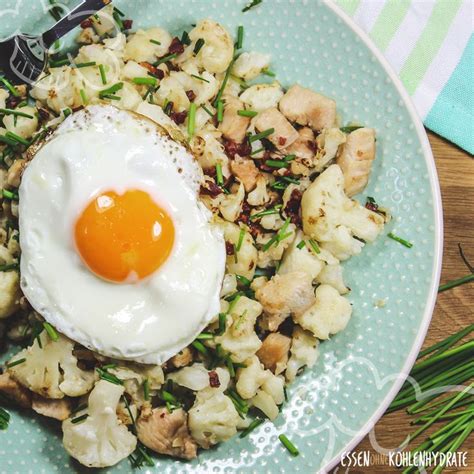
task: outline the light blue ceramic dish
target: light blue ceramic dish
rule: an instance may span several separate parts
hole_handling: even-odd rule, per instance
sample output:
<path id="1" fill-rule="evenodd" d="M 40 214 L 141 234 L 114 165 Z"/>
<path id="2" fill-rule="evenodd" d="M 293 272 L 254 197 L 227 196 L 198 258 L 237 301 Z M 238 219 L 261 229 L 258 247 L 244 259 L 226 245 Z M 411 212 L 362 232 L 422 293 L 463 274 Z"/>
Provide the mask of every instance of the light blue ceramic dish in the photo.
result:
<path id="1" fill-rule="evenodd" d="M 384 236 L 365 248 L 362 255 L 345 264 L 345 279 L 352 290 L 350 298 L 354 306 L 353 317 L 346 330 L 321 346 L 321 358 L 313 369 L 304 373 L 289 390 L 289 399 L 275 423 L 266 422 L 245 439 L 236 437 L 212 450 L 202 453 L 196 461 L 186 463 L 158 457 L 153 473 L 313 473 L 330 469 L 337 463 L 341 453 L 355 446 L 384 412 L 413 363 L 428 327 L 436 295 L 441 257 L 442 225 L 441 202 L 435 167 L 424 130 L 399 82 L 367 38 L 337 7 L 313 0 L 266 0 L 258 7 L 245 14 L 241 12 L 245 0 L 119 0 L 116 5 L 134 20 L 134 27 L 162 26 L 176 34 L 203 17 L 212 17 L 234 32 L 241 23 L 245 26 L 244 49 L 273 54 L 272 69 L 284 86 L 297 82 L 336 99 L 343 122 L 353 120 L 377 128 L 377 156 L 370 183 L 365 193 L 391 209 L 394 217 L 384 233 L 391 231 L 412 241 L 414 245 L 410 250 Z M 81 472 L 82 468 L 68 457 L 62 446 L 59 425 L 14 411 L 9 431 L 0 432 L 0 474 L 24 473 Z M 2 37 L 18 30 L 35 33 L 52 24 L 52 20 L 44 11 L 47 0 L 0 0 L 0 33 Z M 286 433 L 300 451 L 300 457 L 291 458 L 278 441 L 278 433 Z M 107 472 L 130 472 L 130 463 L 125 461 Z M 384 308 L 375 304 L 381 300 L 385 302 Z M 0 361 L 7 359 L 7 354 L 1 354 Z"/>

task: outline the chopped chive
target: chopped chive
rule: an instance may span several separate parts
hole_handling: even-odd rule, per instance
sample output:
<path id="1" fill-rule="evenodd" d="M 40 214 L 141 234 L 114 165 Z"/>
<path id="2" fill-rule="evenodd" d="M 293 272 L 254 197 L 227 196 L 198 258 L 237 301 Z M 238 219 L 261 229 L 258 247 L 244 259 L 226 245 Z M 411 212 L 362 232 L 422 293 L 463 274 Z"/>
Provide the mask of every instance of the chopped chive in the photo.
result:
<path id="1" fill-rule="evenodd" d="M 96 370 L 98 374 L 101 379 L 107 381 L 116 385 L 123 385 L 124 383 L 123 381 L 116 376 L 100 368 L 96 368 Z"/>
<path id="2" fill-rule="evenodd" d="M 240 250 L 242 246 L 245 234 L 245 229 L 241 228 L 240 230 L 238 242 L 236 248 L 237 253 Z"/>
<path id="3" fill-rule="evenodd" d="M 442 292 L 461 285 L 467 283 L 474 281 L 474 273 L 470 273 L 472 274 L 466 275 L 466 276 L 456 280 L 454 280 L 439 286 L 438 292 Z"/>
<path id="4" fill-rule="evenodd" d="M 218 122 L 222 122 L 223 120 L 224 104 L 222 100 L 218 100 L 220 101 L 217 101 L 217 120 Z"/>
<path id="5" fill-rule="evenodd" d="M 196 340 L 191 344 L 198 352 L 199 352 L 204 355 L 208 355 L 208 351 L 206 347 L 200 342 Z"/>
<path id="6" fill-rule="evenodd" d="M 210 81 L 200 76 L 193 74 L 191 74 L 191 78 L 192 77 L 199 80 L 204 82 L 209 83 Z"/>
<path id="7" fill-rule="evenodd" d="M 279 437 L 280 441 L 290 453 L 293 456 L 297 456 L 299 453 L 298 449 L 297 449 L 291 441 L 283 434 L 279 435 Z"/>
<path id="8" fill-rule="evenodd" d="M 257 218 L 263 217 L 267 215 L 279 214 L 280 210 L 282 207 L 282 205 L 277 205 L 272 208 L 259 212 L 250 216 L 250 220 L 259 219 Z"/>
<path id="9" fill-rule="evenodd" d="M 236 278 L 238 282 L 247 287 L 249 287 L 251 283 L 251 281 L 247 278 L 241 275 L 236 275 Z"/>
<path id="10" fill-rule="evenodd" d="M 306 241 L 302 240 L 297 244 L 297 248 L 301 250 L 304 246 L 305 248 L 305 242 Z"/>
<path id="11" fill-rule="evenodd" d="M 190 104 L 190 106 L 188 116 L 188 125 L 187 127 L 189 136 L 191 137 L 194 135 L 195 129 L 195 125 L 196 107 L 197 107 L 195 103 L 194 102 Z"/>
<path id="12" fill-rule="evenodd" d="M 29 141 L 13 132 L 9 131 L 7 131 L 5 135 L 6 137 L 19 143 L 23 145 L 27 146 L 31 145 Z"/>
<path id="13" fill-rule="evenodd" d="M 274 160 L 270 159 L 265 161 L 265 165 L 272 168 L 278 168 L 276 169 L 287 168 L 289 165 L 289 163 L 284 160 Z"/>
<path id="14" fill-rule="evenodd" d="M 154 44 L 159 45 L 161 45 L 161 42 L 158 41 L 153 39 L 150 39 L 149 41 Z"/>
<path id="15" fill-rule="evenodd" d="M 278 245 L 281 241 L 292 235 L 292 232 L 285 233 L 290 223 L 290 218 L 287 218 L 282 226 L 279 230 L 263 247 L 263 251 L 268 251 L 274 244 Z"/>
<path id="16" fill-rule="evenodd" d="M 316 254 L 320 254 L 320 249 L 318 245 L 313 239 L 309 239 L 308 241 L 311 247 Z"/>
<path id="17" fill-rule="evenodd" d="M 51 324 L 47 322 L 44 322 L 43 325 L 44 328 L 48 334 L 51 340 L 55 342 L 59 340 L 59 335 Z"/>
<path id="18" fill-rule="evenodd" d="M 226 327 L 226 322 L 227 314 L 225 313 L 219 313 L 219 323 L 218 330 L 215 334 L 220 335 L 224 334 Z"/>
<path id="19" fill-rule="evenodd" d="M 241 432 L 239 437 L 242 438 L 246 437 L 246 436 L 264 422 L 264 419 L 260 418 L 257 418 L 253 420 L 248 427 Z"/>
<path id="20" fill-rule="evenodd" d="M 213 339 L 214 335 L 211 333 L 207 332 L 203 332 L 196 336 L 196 339 L 201 340 L 206 340 Z"/>
<path id="21" fill-rule="evenodd" d="M 19 200 L 19 196 L 18 194 L 8 190 L 4 189 L 2 191 L 3 198 L 9 199 L 13 201 L 17 201 Z"/>
<path id="22" fill-rule="evenodd" d="M 133 82 L 138 85 L 146 85 L 154 87 L 156 87 L 157 83 L 157 79 L 154 77 L 135 77 L 134 79 L 133 77 Z"/>
<path id="23" fill-rule="evenodd" d="M 266 68 L 261 71 L 262 73 L 262 74 L 266 75 L 270 77 L 275 77 L 276 75 L 273 71 L 269 70 Z"/>
<path id="24" fill-rule="evenodd" d="M 118 366 L 116 364 L 112 363 L 111 364 L 107 364 L 102 366 L 101 368 L 104 370 L 114 369 Z"/>
<path id="25" fill-rule="evenodd" d="M 144 397 L 145 401 L 149 401 L 150 400 L 149 385 L 149 378 L 145 379 L 143 385 L 144 393 Z"/>
<path id="26" fill-rule="evenodd" d="M 406 240 L 402 238 L 397 236 L 391 232 L 387 234 L 389 238 L 390 238 L 400 243 L 406 247 L 409 248 L 413 247 L 413 244 Z"/>
<path id="27" fill-rule="evenodd" d="M 246 117 L 250 117 L 252 118 L 259 114 L 258 113 L 258 112 L 250 110 L 238 110 L 237 113 L 240 116 Z"/>
<path id="28" fill-rule="evenodd" d="M 296 157 L 296 155 L 294 154 L 289 154 L 283 157 L 283 159 L 284 161 L 289 162 L 295 159 Z"/>
<path id="29" fill-rule="evenodd" d="M 255 141 L 260 140 L 267 137 L 273 133 L 275 132 L 274 128 L 271 128 L 261 132 L 254 135 L 249 136 L 248 140 L 251 143 Z"/>
<path id="30" fill-rule="evenodd" d="M 119 14 L 115 11 L 114 11 L 112 16 L 117 24 L 118 27 L 120 31 L 124 31 L 124 25 L 122 19 L 121 19 Z M 100 21 L 99 22 L 100 24 Z"/>
<path id="31" fill-rule="evenodd" d="M 218 162 L 215 167 L 216 171 L 216 183 L 220 186 L 224 185 L 224 181 L 222 169 L 222 164 L 219 162 Z"/>
<path id="32" fill-rule="evenodd" d="M 119 82 L 106 89 L 104 89 L 99 92 L 99 96 L 106 95 L 110 95 L 115 93 L 123 88 L 123 82 Z"/>
<path id="33" fill-rule="evenodd" d="M 203 38 L 199 38 L 196 42 L 193 52 L 196 56 L 205 44 L 205 40 Z"/>
<path id="34" fill-rule="evenodd" d="M 99 65 L 99 69 L 101 80 L 103 85 L 106 85 L 107 83 L 107 79 L 104 65 L 102 64 Z"/>
<path id="35" fill-rule="evenodd" d="M 0 108 L 0 114 L 11 115 L 23 117 L 32 119 L 34 118 L 32 115 L 16 110 L 4 108 Z"/>
<path id="36" fill-rule="evenodd" d="M 443 340 L 425 349 L 419 353 L 417 359 L 421 358 L 435 351 L 439 350 L 444 350 L 448 348 L 474 330 L 474 324 L 471 325 L 450 336 Z"/>
<path id="37" fill-rule="evenodd" d="M 261 3 L 262 3 L 263 0 L 253 0 L 243 8 L 242 11 L 244 13 L 248 11 Z"/>
<path id="38" fill-rule="evenodd" d="M 138 462 L 138 466 L 136 467 L 140 468 L 143 463 L 147 463 L 145 464 L 150 467 L 154 467 L 155 465 L 152 458 L 150 456 L 145 448 L 141 443 L 137 445 L 137 451 L 138 449 L 140 455 L 140 459 L 136 462 Z"/>
<path id="39" fill-rule="evenodd" d="M 201 107 L 209 116 L 213 117 L 215 115 L 203 104 L 202 103 Z"/>
<path id="40" fill-rule="evenodd" d="M 188 45 L 192 42 L 191 41 L 190 39 L 187 31 L 183 31 L 181 38 L 181 43 Z"/>
<path id="41" fill-rule="evenodd" d="M 276 242 L 278 246 L 278 236 L 276 233 L 263 247 L 263 251 L 268 251 L 268 249 L 272 247 Z"/>
<path id="42" fill-rule="evenodd" d="M 87 103 L 87 97 L 84 89 L 81 89 L 80 92 L 81 99 L 83 104 L 86 105 Z"/>
<path id="43" fill-rule="evenodd" d="M 117 7 L 114 4 L 114 11 L 116 11 L 119 15 L 123 17 L 125 16 L 123 12 Z"/>
<path id="44" fill-rule="evenodd" d="M 122 99 L 119 96 L 111 94 L 102 94 L 100 97 L 103 99 L 115 100 L 118 101 Z"/>
<path id="45" fill-rule="evenodd" d="M 255 155 L 263 151 L 264 151 L 266 150 L 262 147 L 263 148 L 260 148 L 256 150 L 251 152 L 250 155 L 251 156 Z"/>
<path id="46" fill-rule="evenodd" d="M 5 135 L 0 135 L 0 142 L 13 147 L 18 145 L 18 142 L 14 140 L 9 138 Z"/>
<path id="47" fill-rule="evenodd" d="M 285 401 L 288 402 L 288 399 L 287 388 L 285 385 L 283 388 Z"/>
<path id="48" fill-rule="evenodd" d="M 16 87 L 11 84 L 5 77 L 0 77 L 0 82 L 4 84 L 7 89 L 8 89 L 10 93 L 16 97 L 20 97 L 20 93 L 16 88 Z"/>
<path id="49" fill-rule="evenodd" d="M 233 59 L 230 63 L 226 71 L 223 81 L 219 90 L 216 97 L 214 104 L 217 104 L 218 101 L 221 100 L 222 96 L 227 84 L 235 59 Z"/>
<path id="50" fill-rule="evenodd" d="M 341 127 L 340 130 L 345 133 L 349 133 L 348 134 L 358 129 L 363 128 L 363 126 L 361 125 L 351 125 L 349 126 Z"/>
<path id="51" fill-rule="evenodd" d="M 164 401 L 167 402 L 175 404 L 175 405 L 179 403 L 178 402 L 175 396 L 169 392 L 165 390 L 162 390 L 161 395 Z"/>
<path id="52" fill-rule="evenodd" d="M 153 67 L 154 65 L 155 67 L 172 60 L 173 59 L 179 55 L 176 53 L 172 53 L 174 54 L 169 54 L 165 56 L 164 56 L 153 63 Z"/>
<path id="53" fill-rule="evenodd" d="M 82 68 L 87 67 L 96 66 L 96 62 L 94 61 L 91 62 L 77 63 L 75 65 L 76 68 Z"/>
<path id="54" fill-rule="evenodd" d="M 239 27 L 238 25 L 237 36 L 237 40 L 236 49 L 241 49 L 243 45 L 244 29 L 244 28 L 241 24 Z"/>
<path id="55" fill-rule="evenodd" d="M 63 114 L 66 119 L 70 114 L 71 116 L 72 110 L 70 108 L 67 108 L 63 110 Z"/>
<path id="56" fill-rule="evenodd" d="M 7 411 L 0 407 L 0 430 L 6 430 L 8 427 L 10 419 L 10 415 Z"/>
<path id="57" fill-rule="evenodd" d="M 25 362 L 26 360 L 26 358 L 22 358 L 17 360 L 16 360 L 6 364 L 6 367 L 9 368 L 19 365 Z"/>
<path id="58" fill-rule="evenodd" d="M 67 58 L 62 58 L 64 59 L 54 60 L 50 60 L 49 63 L 49 67 L 52 68 L 56 68 L 61 67 L 66 65 L 70 65 L 70 60 Z"/>
<path id="59" fill-rule="evenodd" d="M 71 420 L 72 425 L 73 424 L 77 424 L 80 423 L 84 421 L 88 418 L 88 414 L 84 414 Z"/>
<path id="60" fill-rule="evenodd" d="M 82 403 L 72 410 L 71 414 L 75 414 L 88 408 L 88 404 L 86 403 Z"/>

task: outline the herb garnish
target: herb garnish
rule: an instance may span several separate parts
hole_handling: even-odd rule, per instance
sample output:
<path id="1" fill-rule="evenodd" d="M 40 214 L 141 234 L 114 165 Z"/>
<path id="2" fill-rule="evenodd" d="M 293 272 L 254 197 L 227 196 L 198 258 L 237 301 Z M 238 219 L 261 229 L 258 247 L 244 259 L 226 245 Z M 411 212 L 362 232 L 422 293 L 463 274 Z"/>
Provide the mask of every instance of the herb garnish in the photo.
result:
<path id="1" fill-rule="evenodd" d="M 202 38 L 200 38 L 196 41 L 195 46 L 193 52 L 196 56 L 205 44 L 205 40 Z"/>
<path id="2" fill-rule="evenodd" d="M 237 38 L 236 49 L 241 49 L 243 45 L 244 29 L 245 28 L 241 25 L 238 26 L 237 34 Z"/>
<path id="3" fill-rule="evenodd" d="M 173 53 L 165 56 L 159 59 L 154 63 L 153 62 L 153 66 L 157 67 L 158 66 L 161 64 L 165 63 L 177 57 L 177 53 Z"/>
<path id="4" fill-rule="evenodd" d="M 251 110 L 238 110 L 237 113 L 239 116 L 248 117 L 252 118 L 259 114 L 258 113 L 258 112 Z"/>
<path id="5" fill-rule="evenodd" d="M 154 77 L 135 77 L 134 79 L 133 77 L 133 82 L 138 85 L 147 85 L 152 87 L 156 87 L 157 83 L 157 79 Z"/>
<path id="6" fill-rule="evenodd" d="M 188 128 L 187 126 L 189 136 L 191 137 L 194 135 L 195 127 L 196 106 L 196 105 L 193 101 L 190 105 L 188 117 Z"/>
<path id="7" fill-rule="evenodd" d="M 290 453 L 293 456 L 297 456 L 299 453 L 298 449 L 297 449 L 291 441 L 283 434 L 279 435 L 279 437 L 280 441 Z"/>
<path id="8" fill-rule="evenodd" d="M 26 358 L 23 358 L 7 363 L 6 366 L 8 368 L 14 367 L 23 363 L 26 361 Z"/>
<path id="9" fill-rule="evenodd" d="M 0 82 L 3 83 L 10 93 L 16 97 L 20 97 L 20 93 L 16 88 L 16 87 L 11 84 L 5 77 L 1 76 L 0 77 Z"/>
<path id="10" fill-rule="evenodd" d="M 5 108 L 0 108 L 0 114 L 11 115 L 32 119 L 34 118 L 32 115 L 16 110 Z"/>
<path id="11" fill-rule="evenodd" d="M 107 79 L 104 65 L 102 64 L 99 65 L 99 70 L 101 78 L 102 84 L 105 85 L 107 84 Z"/>
<path id="12" fill-rule="evenodd" d="M 107 381 L 116 385 L 123 385 L 124 383 L 123 381 L 113 374 L 109 373 L 106 369 L 100 368 L 96 368 L 96 370 L 98 374 L 101 379 Z"/>
<path id="13" fill-rule="evenodd" d="M 260 418 L 255 418 L 246 429 L 245 429 L 241 432 L 239 437 L 242 438 L 246 437 L 246 436 L 264 422 L 264 419 Z"/>
<path id="14" fill-rule="evenodd" d="M 398 236 L 397 236 L 391 232 L 387 234 L 388 237 L 400 243 L 406 247 L 409 248 L 413 247 L 413 244 L 410 242 Z"/>
<path id="15" fill-rule="evenodd" d="M 263 0 L 253 0 L 243 8 L 242 11 L 244 13 L 255 7 L 261 3 L 262 3 Z"/>
<path id="16" fill-rule="evenodd" d="M 271 128 L 256 134 L 248 136 L 249 143 L 253 143 L 255 141 L 265 138 L 274 133 L 274 128 Z"/>

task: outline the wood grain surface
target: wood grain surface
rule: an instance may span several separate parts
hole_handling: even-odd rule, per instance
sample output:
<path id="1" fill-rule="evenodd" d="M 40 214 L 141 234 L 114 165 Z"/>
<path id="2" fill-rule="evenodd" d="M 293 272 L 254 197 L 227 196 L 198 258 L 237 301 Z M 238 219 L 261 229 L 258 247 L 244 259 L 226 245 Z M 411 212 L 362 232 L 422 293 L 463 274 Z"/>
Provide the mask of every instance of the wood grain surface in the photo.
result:
<path id="1" fill-rule="evenodd" d="M 461 243 L 465 254 L 469 261 L 474 265 L 474 160 L 472 156 L 436 135 L 428 132 L 439 176 L 443 203 L 444 223 L 444 248 L 441 283 L 461 277 L 469 273 L 459 254 L 457 243 Z M 474 322 L 474 283 L 470 283 L 439 294 L 432 320 L 423 347 L 427 347 Z M 401 410 L 382 417 L 376 425 L 374 431 L 378 443 L 385 448 L 393 448 L 399 445 L 414 428 L 410 425 L 411 417 Z M 385 465 L 388 459 L 379 455 L 373 447 L 370 439 L 367 435 L 354 452 L 370 452 L 373 463 L 366 467 L 344 467 L 340 465 L 332 472 L 345 473 L 401 473 L 399 469 Z M 468 468 L 447 468 L 445 472 L 474 473 L 474 435 L 462 448 L 468 452 Z M 415 440 L 412 447 L 419 445 L 424 439 L 423 435 Z M 427 433 L 435 430 L 431 429 Z"/>

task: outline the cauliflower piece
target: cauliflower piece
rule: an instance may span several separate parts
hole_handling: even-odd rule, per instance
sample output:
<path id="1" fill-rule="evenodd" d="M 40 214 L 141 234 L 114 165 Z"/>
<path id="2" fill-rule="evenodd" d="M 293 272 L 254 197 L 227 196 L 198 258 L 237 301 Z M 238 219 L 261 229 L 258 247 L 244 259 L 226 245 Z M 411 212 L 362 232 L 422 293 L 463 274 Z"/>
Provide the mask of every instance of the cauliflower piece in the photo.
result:
<path id="1" fill-rule="evenodd" d="M 269 370 L 265 371 L 267 375 L 261 387 L 253 398 L 248 402 L 252 405 L 256 407 L 264 413 L 270 420 L 275 420 L 279 413 L 278 405 L 284 402 L 284 379 L 281 377 L 273 375 Z"/>
<path id="2" fill-rule="evenodd" d="M 146 62 L 153 63 L 158 58 L 166 55 L 172 42 L 172 36 L 166 31 L 160 28 L 153 28 L 146 30 L 138 29 L 135 34 L 129 36 L 125 47 L 124 56 L 124 60 L 133 60 L 137 62 Z M 153 44 L 150 40 L 154 40 Z M 156 42 L 161 44 L 154 43 Z"/>
<path id="3" fill-rule="evenodd" d="M 94 384 L 95 377 L 93 372 L 84 371 L 78 368 L 77 359 L 73 354 L 74 342 L 59 334 L 59 340 L 53 341 L 44 330 L 31 346 L 21 351 L 12 358 L 11 362 L 25 358 L 25 362 L 8 368 L 8 372 L 13 378 L 32 391 L 48 398 L 60 399 L 66 396 L 76 397 L 88 393 Z"/>
<path id="4" fill-rule="evenodd" d="M 237 374 L 237 378 L 236 389 L 239 395 L 244 399 L 249 399 L 255 396 L 258 390 L 263 384 L 269 375 L 269 371 L 265 370 L 258 357 L 255 355 L 245 361 L 246 367 L 238 369 Z"/>
<path id="5" fill-rule="evenodd" d="M 291 339 L 283 334 L 277 333 L 271 333 L 263 340 L 261 348 L 257 352 L 258 357 L 266 369 L 268 369 L 277 375 L 284 371 L 287 365 L 289 348 L 290 350 Z"/>
<path id="6" fill-rule="evenodd" d="M 121 79 L 131 80 L 130 81 L 137 77 L 147 77 L 149 71 L 144 67 L 136 62 L 130 59 L 124 66 L 121 71 Z"/>
<path id="7" fill-rule="evenodd" d="M 133 110 L 137 108 L 143 101 L 141 96 L 138 92 L 134 86 L 124 81 L 123 87 L 118 91 L 114 94 L 121 99 L 114 101 L 114 105 L 122 109 L 127 110 Z"/>
<path id="8" fill-rule="evenodd" d="M 20 307 L 20 299 L 22 295 L 20 287 L 20 282 L 19 273 L 16 271 L 10 271 L 6 272 L 0 272 L 0 320 L 7 318 L 17 311 Z"/>
<path id="9" fill-rule="evenodd" d="M 360 252 L 362 245 L 354 236 L 369 242 L 373 241 L 382 232 L 384 225 L 384 217 L 368 209 L 346 196 L 344 192 L 344 178 L 341 169 L 338 165 L 332 165 L 319 175 L 303 194 L 301 204 L 303 224 L 303 229 L 306 234 L 319 242 L 340 260 L 345 259 Z"/>
<path id="10" fill-rule="evenodd" d="M 224 95 L 223 100 L 225 105 L 223 119 L 219 125 L 219 129 L 225 138 L 240 143 L 244 140 L 251 118 L 238 115 L 237 111 L 244 109 L 244 103 L 237 98 L 230 95 Z"/>
<path id="11" fill-rule="evenodd" d="M 220 345 L 224 351 L 230 353 L 231 357 L 234 362 L 243 362 L 257 352 L 262 343 L 255 332 L 255 322 L 262 312 L 262 307 L 260 303 L 244 296 L 241 296 L 230 304 L 227 316 L 227 324 L 226 329 L 223 335 L 215 337 L 215 343 Z"/>
<path id="12" fill-rule="evenodd" d="M 195 391 L 199 391 L 209 387 L 211 387 L 210 382 L 210 377 L 215 377 L 212 387 L 220 391 L 225 391 L 227 388 L 230 381 L 230 376 L 228 370 L 218 367 L 212 371 L 207 370 L 202 363 L 196 363 L 192 365 L 171 373 L 167 376 L 167 380 L 170 379 L 177 384 Z M 217 373 L 217 377 L 213 374 L 211 372 Z M 217 381 L 219 386 L 215 387 Z"/>
<path id="13" fill-rule="evenodd" d="M 264 312 L 264 316 L 260 322 L 262 328 L 273 332 L 277 330 L 281 323 L 291 314 L 295 315 L 302 313 L 314 303 L 314 293 L 311 276 L 304 272 L 298 271 L 280 275 L 276 275 L 255 293 L 255 297 L 262 305 Z"/>
<path id="14" fill-rule="evenodd" d="M 257 249 L 255 247 L 253 238 L 247 230 L 242 228 L 244 231 L 243 238 L 239 250 L 237 250 L 241 233 L 241 229 L 238 225 L 228 222 L 222 222 L 221 225 L 223 229 L 225 241 L 233 245 L 236 253 L 233 255 L 227 255 L 226 264 L 226 272 L 244 276 L 251 281 L 255 272 L 258 255 Z"/>
<path id="15" fill-rule="evenodd" d="M 267 250 L 259 250 L 258 255 L 257 266 L 261 268 L 275 267 L 282 257 L 285 250 L 291 245 L 295 238 L 295 232 L 296 228 L 294 224 L 289 224 L 284 234 L 289 235 L 279 242 L 270 246 Z M 259 234 L 256 239 L 258 244 L 263 245 L 268 243 L 275 234 Z"/>
<path id="16" fill-rule="evenodd" d="M 167 367 L 172 369 L 176 369 L 187 366 L 193 361 L 193 353 L 189 347 L 186 347 L 180 351 L 166 362 Z"/>
<path id="17" fill-rule="evenodd" d="M 208 449 L 210 446 L 229 439 L 236 433 L 240 420 L 238 413 L 231 399 L 218 390 L 210 388 L 208 388 L 198 392 L 194 403 L 188 414 L 188 425 L 192 436 L 202 448 Z"/>
<path id="18" fill-rule="evenodd" d="M 301 271 L 311 276 L 312 281 L 320 274 L 325 264 L 305 245 L 300 248 L 300 243 L 306 238 L 302 232 L 298 230 L 296 237 L 288 248 L 284 252 L 278 272 L 279 276 L 297 271 Z"/>
<path id="19" fill-rule="evenodd" d="M 261 174 L 257 176 L 255 189 L 248 194 L 247 199 L 248 204 L 252 206 L 262 206 L 270 201 L 270 197 L 267 190 L 267 181 L 265 177 Z"/>
<path id="20" fill-rule="evenodd" d="M 256 52 L 244 52 L 238 57 L 233 66 L 232 73 L 236 76 L 248 81 L 257 77 L 263 70 L 268 68 L 270 64 L 271 56 L 267 54 L 263 54 Z"/>
<path id="21" fill-rule="evenodd" d="M 8 170 L 7 177 L 6 181 L 9 186 L 13 187 L 18 188 L 20 184 L 22 174 L 27 162 L 25 159 L 19 158 L 14 161 Z"/>
<path id="22" fill-rule="evenodd" d="M 275 81 L 271 84 L 260 84 L 254 85 L 245 90 L 240 96 L 240 100 L 246 104 L 249 109 L 259 112 L 261 112 L 269 108 L 273 108 L 277 106 L 284 93 L 279 83 Z"/>
<path id="23" fill-rule="evenodd" d="M 175 141 L 182 142 L 184 141 L 184 136 L 179 128 L 163 111 L 163 110 L 160 106 L 152 104 L 143 101 L 135 108 L 136 112 L 152 120 L 165 129 L 168 133 Z"/>
<path id="24" fill-rule="evenodd" d="M 349 134 L 340 154 L 337 159 L 337 164 L 340 166 L 344 176 L 344 186 L 346 194 L 350 197 L 363 191 L 367 184 L 369 179 L 372 164 L 375 158 L 376 147 L 375 142 L 375 129 L 365 127 L 356 130 Z"/>
<path id="25" fill-rule="evenodd" d="M 285 374 L 286 379 L 291 382 L 295 379 L 299 369 L 305 366 L 312 367 L 318 359 L 319 355 L 318 347 L 319 343 L 318 339 L 309 332 L 304 330 L 300 326 L 295 326 L 293 330 L 291 346 L 290 352 L 291 354 L 287 364 L 287 368 Z"/>
<path id="26" fill-rule="evenodd" d="M 295 84 L 287 91 L 280 101 L 279 106 L 281 112 L 291 121 L 304 126 L 308 125 L 315 130 L 319 130 L 334 126 L 336 119 L 336 102 L 322 95 Z"/>
<path id="27" fill-rule="evenodd" d="M 219 195 L 216 199 L 217 206 L 224 219 L 230 222 L 236 221 L 242 211 L 243 202 L 245 197 L 245 191 L 243 183 L 239 183 L 235 192 L 228 194 L 223 193 Z"/>
<path id="28" fill-rule="evenodd" d="M 180 80 L 179 72 L 172 71 L 168 77 L 166 77 L 160 81 L 160 87 L 154 95 L 156 102 L 163 107 L 166 101 L 173 103 L 173 110 L 176 112 L 188 111 L 190 104 L 188 96 L 186 94 L 186 89 Z"/>
<path id="29" fill-rule="evenodd" d="M 203 169 L 207 169 L 214 168 L 219 162 L 221 165 L 224 178 L 230 175 L 229 169 L 229 159 L 225 153 L 223 145 L 218 141 L 212 131 L 206 130 L 201 130 L 194 138 L 191 142 L 191 148 L 196 158 Z"/>
<path id="30" fill-rule="evenodd" d="M 262 132 L 273 128 L 275 131 L 266 138 L 273 143 L 278 150 L 284 150 L 298 139 L 299 136 L 297 131 L 279 110 L 275 107 L 264 110 L 257 115 L 254 122 L 255 128 L 260 132 Z"/>
<path id="31" fill-rule="evenodd" d="M 1 88 L 3 89 L 0 89 L 0 108 L 6 108 L 6 100 L 7 100 L 9 96 L 9 92 L 5 89 Z"/>
<path id="32" fill-rule="evenodd" d="M 331 161 L 336 157 L 340 146 L 346 142 L 346 135 L 338 128 L 327 128 L 320 133 L 316 139 L 317 147 L 318 149 L 316 157 L 316 167 L 317 171 L 322 171 L 327 165 Z"/>
<path id="33" fill-rule="evenodd" d="M 189 434 L 187 423 L 187 413 L 181 408 L 173 410 L 170 414 L 166 407 L 154 408 L 150 413 L 142 413 L 137 422 L 137 429 L 138 439 L 146 446 L 156 452 L 173 456 L 185 459 L 194 459 L 197 455 L 197 445 L 195 441 Z"/>
<path id="34" fill-rule="evenodd" d="M 226 71 L 232 59 L 234 51 L 234 46 L 232 38 L 228 32 L 219 24 L 209 19 L 203 19 L 189 33 L 189 37 L 192 41 L 187 50 L 193 52 L 196 42 L 200 39 L 204 40 L 204 44 L 196 56 L 198 66 L 206 70 L 211 73 L 221 73 Z"/>
<path id="35" fill-rule="evenodd" d="M 257 178 L 259 177 L 260 173 L 253 160 L 247 158 L 243 158 L 236 154 L 234 161 L 233 159 L 230 163 L 231 171 L 239 180 L 244 186 L 246 192 L 252 191 L 257 185 Z M 266 183 L 264 179 L 264 185 L 266 188 Z"/>
<path id="36" fill-rule="evenodd" d="M 116 29 L 116 23 L 113 17 L 114 9 L 112 4 L 106 6 L 101 10 L 98 11 L 97 14 L 90 17 L 91 22 L 94 29 L 99 36 L 103 36 L 114 31 L 112 30 Z"/>
<path id="37" fill-rule="evenodd" d="M 25 117 L 20 116 L 16 117 L 12 115 L 7 115 L 3 118 L 3 122 L 7 130 L 16 134 L 26 139 L 30 138 L 38 128 L 38 124 L 37 111 L 35 107 L 26 106 L 15 110 L 27 114 L 31 116 L 31 118 Z"/>
<path id="38" fill-rule="evenodd" d="M 233 293 L 237 291 L 237 281 L 236 276 L 235 274 L 227 273 L 224 277 L 220 294 L 221 299 L 222 298 Z"/>
<path id="39" fill-rule="evenodd" d="M 302 313 L 296 314 L 292 317 L 302 328 L 311 331 L 314 335 L 320 339 L 328 339 L 331 334 L 335 334 L 345 328 L 349 320 L 352 313 L 352 307 L 348 300 L 339 294 L 337 290 L 329 285 L 323 284 L 316 289 L 316 300 L 312 306 Z"/>
<path id="40" fill-rule="evenodd" d="M 317 276 L 316 281 L 321 284 L 327 284 L 337 289 L 341 295 L 345 294 L 349 292 L 349 290 L 346 286 L 343 279 L 343 270 L 341 264 L 327 264 Z"/>
<path id="41" fill-rule="evenodd" d="M 73 415 L 77 418 L 87 413 L 88 417 L 83 422 L 73 423 L 71 419 L 66 420 L 62 423 L 63 437 L 63 443 L 66 450 L 71 456 L 87 467 L 105 467 L 112 466 L 128 456 L 135 450 L 137 443 L 136 437 L 128 431 L 127 427 L 119 422 L 116 412 L 120 399 L 124 392 L 124 387 L 100 379 L 89 396 L 87 409 Z"/>
<path id="42" fill-rule="evenodd" d="M 99 42 L 100 40 L 99 36 L 95 33 L 94 29 L 90 27 L 86 27 L 88 28 L 81 28 L 79 33 L 75 40 L 77 43 L 82 44 L 94 44 Z"/>

